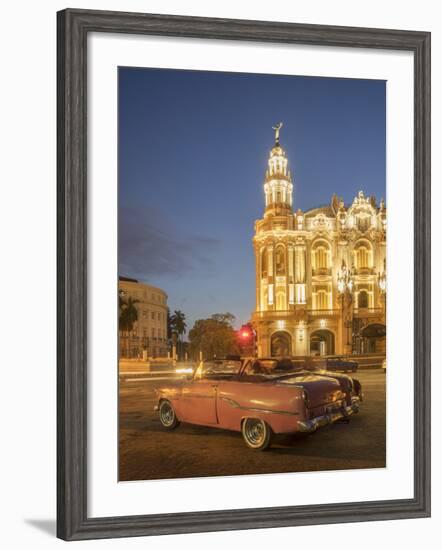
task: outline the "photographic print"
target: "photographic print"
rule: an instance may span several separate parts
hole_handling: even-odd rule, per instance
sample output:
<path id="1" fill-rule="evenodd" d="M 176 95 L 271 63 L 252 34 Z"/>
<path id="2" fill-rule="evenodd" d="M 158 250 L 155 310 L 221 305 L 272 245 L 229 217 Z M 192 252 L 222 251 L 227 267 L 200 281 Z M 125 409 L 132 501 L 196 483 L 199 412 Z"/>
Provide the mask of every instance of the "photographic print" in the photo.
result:
<path id="1" fill-rule="evenodd" d="M 430 513 L 430 49 L 430 32 L 69 9 L 57 13 L 57 537 L 74 540 L 428 517 Z"/>
<path id="2" fill-rule="evenodd" d="M 377 468 L 386 467 L 386 336 L 387 246 L 385 81 L 122 67 L 118 71 L 119 224 L 118 320 L 119 332 L 119 481 Z"/>

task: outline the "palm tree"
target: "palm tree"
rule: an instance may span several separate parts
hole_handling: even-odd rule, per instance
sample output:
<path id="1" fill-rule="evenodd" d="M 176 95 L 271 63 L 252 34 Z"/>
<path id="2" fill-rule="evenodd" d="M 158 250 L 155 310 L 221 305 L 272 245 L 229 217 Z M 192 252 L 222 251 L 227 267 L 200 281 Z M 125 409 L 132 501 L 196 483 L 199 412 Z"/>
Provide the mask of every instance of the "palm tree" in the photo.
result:
<path id="1" fill-rule="evenodd" d="M 187 327 L 185 321 L 185 314 L 180 310 L 175 310 L 173 315 L 170 318 L 170 323 L 172 335 L 172 338 L 178 339 L 178 344 L 181 344 L 182 339 L 182 335 L 186 333 Z M 179 345 L 179 350 L 181 349 L 181 345 Z"/>
<path id="2" fill-rule="evenodd" d="M 135 323 L 138 319 L 138 312 L 135 306 L 140 301 L 129 296 L 126 300 L 120 292 L 119 299 L 119 330 L 127 333 L 128 343 L 128 354 L 130 357 L 130 333 L 133 329 Z"/>
<path id="3" fill-rule="evenodd" d="M 172 338 L 173 330 L 172 317 L 170 312 L 170 308 L 168 306 L 167 311 L 167 338 L 169 342 Z"/>

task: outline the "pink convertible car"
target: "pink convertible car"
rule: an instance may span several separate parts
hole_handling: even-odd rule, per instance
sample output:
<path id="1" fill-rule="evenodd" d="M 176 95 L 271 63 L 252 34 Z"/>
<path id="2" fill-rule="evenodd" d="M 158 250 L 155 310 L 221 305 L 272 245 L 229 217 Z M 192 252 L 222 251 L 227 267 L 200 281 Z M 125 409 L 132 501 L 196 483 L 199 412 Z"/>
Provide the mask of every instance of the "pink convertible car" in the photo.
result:
<path id="1" fill-rule="evenodd" d="M 346 375 L 333 373 L 327 371 L 309 372 L 290 359 L 251 359 L 242 360 L 219 360 L 201 364 L 190 379 L 173 381 L 156 389 L 158 400 L 156 407 L 163 427 L 170 430 L 176 428 L 181 422 L 241 432 L 247 446 L 262 451 L 270 446 L 273 434 L 293 434 L 297 432 L 314 432 L 320 427 L 341 420 L 346 420 L 358 410 L 362 395 L 360 383 Z"/>

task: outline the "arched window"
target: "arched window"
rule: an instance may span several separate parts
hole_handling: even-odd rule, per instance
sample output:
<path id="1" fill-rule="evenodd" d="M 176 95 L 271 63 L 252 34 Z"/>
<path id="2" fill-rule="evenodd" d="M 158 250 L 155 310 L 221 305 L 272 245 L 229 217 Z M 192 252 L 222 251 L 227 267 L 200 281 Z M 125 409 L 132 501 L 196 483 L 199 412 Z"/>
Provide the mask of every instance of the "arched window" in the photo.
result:
<path id="1" fill-rule="evenodd" d="M 284 246 L 280 245 L 279 244 L 276 248 L 275 254 L 276 274 L 277 275 L 282 276 L 286 274 L 286 265 L 285 250 Z"/>
<path id="2" fill-rule="evenodd" d="M 312 251 L 312 263 L 314 269 L 330 269 L 330 249 L 327 243 L 321 241 L 315 245 Z"/>
<path id="3" fill-rule="evenodd" d="M 328 309 L 328 293 L 323 290 L 319 290 L 317 294 L 317 309 Z"/>
<path id="4" fill-rule="evenodd" d="M 264 311 L 268 309 L 268 291 L 267 284 L 262 284 L 261 287 L 261 310 Z"/>
<path id="5" fill-rule="evenodd" d="M 261 275 L 262 279 L 267 277 L 268 265 L 268 253 L 266 248 L 264 248 L 261 253 Z"/>
<path id="6" fill-rule="evenodd" d="M 286 332 L 279 331 L 273 334 L 271 338 L 271 353 L 272 357 L 281 356 L 281 357 L 291 355 L 291 336 Z"/>
<path id="7" fill-rule="evenodd" d="M 327 310 L 332 308 L 332 303 L 331 284 L 325 284 L 323 285 L 314 285 L 312 295 L 313 300 L 312 301 L 313 309 L 320 310 Z"/>
<path id="8" fill-rule="evenodd" d="M 278 291 L 276 295 L 276 309 L 280 311 L 285 311 L 286 309 L 286 299 L 285 292 L 283 291 Z"/>
<path id="9" fill-rule="evenodd" d="M 356 246 L 354 252 L 354 262 L 357 269 L 372 268 L 372 250 L 369 244 L 364 242 Z"/>
<path id="10" fill-rule="evenodd" d="M 368 268 L 369 266 L 369 251 L 366 246 L 362 246 L 358 249 L 357 254 L 357 267 L 362 268 Z"/>
<path id="11" fill-rule="evenodd" d="M 335 338 L 333 332 L 326 330 L 316 330 L 311 334 L 310 341 L 310 355 L 333 355 L 335 351 Z"/>

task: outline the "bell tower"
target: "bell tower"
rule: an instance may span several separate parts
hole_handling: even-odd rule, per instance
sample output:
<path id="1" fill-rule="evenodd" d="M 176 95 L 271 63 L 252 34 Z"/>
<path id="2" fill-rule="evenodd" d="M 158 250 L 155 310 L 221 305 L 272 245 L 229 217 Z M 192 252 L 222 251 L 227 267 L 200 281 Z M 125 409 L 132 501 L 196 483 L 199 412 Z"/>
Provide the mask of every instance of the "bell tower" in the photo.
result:
<path id="1" fill-rule="evenodd" d="M 305 301 L 305 275 L 306 271 L 303 220 L 302 214 L 293 212 L 293 184 L 286 154 L 280 142 L 281 122 L 272 128 L 275 133 L 274 144 L 270 152 L 264 179 L 265 208 L 263 217 L 255 222 L 255 235 L 253 240 L 256 264 L 256 307 L 253 317 L 253 323 L 257 333 L 258 353 L 270 355 L 291 355 L 296 353 L 301 355 L 305 353 L 304 321 Z"/>
<path id="2" fill-rule="evenodd" d="M 268 161 L 268 166 L 266 171 L 264 184 L 265 200 L 265 216 L 270 215 L 283 215 L 292 214 L 293 194 L 293 188 L 290 171 L 288 169 L 288 160 L 285 152 L 280 143 L 279 135 L 283 125 L 281 121 L 280 123 L 273 127 L 275 134 L 275 142 L 270 154 Z"/>
<path id="3" fill-rule="evenodd" d="M 275 141 L 270 153 L 264 180 L 265 210 L 263 218 L 255 223 L 255 233 L 254 242 L 256 262 L 256 311 L 280 311 L 286 313 L 293 308 L 295 303 L 295 244 L 293 240 L 294 216 L 292 207 L 293 201 L 293 186 L 286 154 L 280 143 L 280 131 L 282 127 L 282 122 L 273 127 L 275 134 Z"/>

